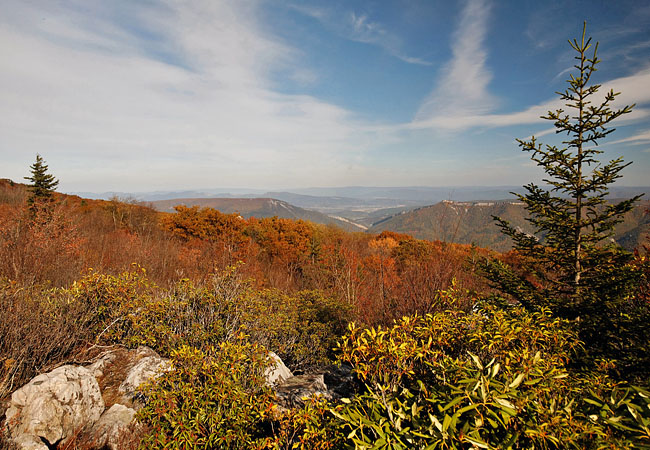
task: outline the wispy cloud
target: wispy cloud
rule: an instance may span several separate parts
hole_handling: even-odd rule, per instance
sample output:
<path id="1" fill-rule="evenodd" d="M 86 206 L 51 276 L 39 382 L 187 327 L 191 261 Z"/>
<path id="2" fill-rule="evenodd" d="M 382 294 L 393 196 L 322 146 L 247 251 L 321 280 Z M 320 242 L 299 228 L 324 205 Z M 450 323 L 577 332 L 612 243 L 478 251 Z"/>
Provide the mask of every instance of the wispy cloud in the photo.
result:
<path id="1" fill-rule="evenodd" d="M 546 129 L 523 138 L 524 141 L 529 141 L 532 139 L 533 135 L 536 139 L 541 137 L 555 133 L 557 129 L 555 127 L 551 128 Z"/>
<path id="2" fill-rule="evenodd" d="M 415 116 L 415 122 L 427 122 L 438 123 L 447 128 L 444 124 L 456 121 L 461 117 L 473 116 L 487 113 L 495 107 L 496 99 L 489 93 L 487 88 L 492 76 L 486 66 L 487 54 L 484 45 L 490 8 L 486 0 L 468 0 L 462 12 L 458 27 L 453 36 L 452 53 L 452 58 L 445 66 L 435 88 L 424 101 Z"/>
<path id="3" fill-rule="evenodd" d="M 564 40 L 558 41 L 555 36 L 565 36 L 569 30 L 573 31 L 566 22 L 557 22 L 557 11 L 559 6 L 550 2 L 538 2 L 538 11 L 530 16 L 524 35 L 536 50 L 543 51 L 558 45 L 567 41 Z M 553 33 L 548 32 L 549 29 L 554 29 Z"/>
<path id="4" fill-rule="evenodd" d="M 650 144 L 650 130 L 646 130 L 637 134 L 630 136 L 626 138 L 614 141 L 608 144 L 613 144 L 628 143 L 634 145 L 646 145 Z"/>
<path id="5" fill-rule="evenodd" d="M 100 0 L 32 1 L 4 0 L 0 23 L 0 153 L 2 175 L 20 180 L 37 152 L 43 154 L 54 174 L 62 180 L 61 190 L 141 190 L 230 186 L 277 188 L 314 185 L 401 183 L 457 183 L 461 180 L 500 182 L 507 172 L 490 172 L 477 167 L 486 159 L 485 140 L 475 144 L 461 133 L 431 133 L 430 130 L 461 130 L 544 123 L 538 116 L 563 105 L 555 99 L 513 111 L 499 111 L 488 89 L 490 79 L 485 42 L 489 15 L 489 0 L 470 0 L 465 4 L 452 45 L 453 55 L 416 119 L 408 123 L 381 123 L 377 115 L 360 115 L 340 104 L 319 99 L 315 95 L 288 94 L 278 89 L 278 73 L 295 83 L 290 92 L 301 92 L 302 87 L 319 80 L 319 74 L 305 64 L 302 50 L 264 19 L 265 0 L 193 0 L 104 1 Z M 326 1 L 301 11 L 348 40 L 370 44 L 410 63 L 427 63 L 406 55 L 404 42 L 367 10 L 333 10 Z M 604 84 L 623 92 L 617 104 L 638 103 L 634 111 L 619 123 L 636 122 L 650 113 L 650 68 Z M 456 149 L 461 148 L 471 158 L 459 159 Z M 476 171 L 466 164 L 472 158 Z M 418 69 L 402 64 L 403 69 Z"/>
<path id="6" fill-rule="evenodd" d="M 319 7 L 314 6 L 301 3 L 288 3 L 287 7 L 307 16 L 311 17 L 318 20 L 325 20 L 329 17 L 329 12 L 325 8 Z"/>
<path id="7" fill-rule="evenodd" d="M 17 1 L 8 8 L 20 16 L 21 23 L 0 19 L 0 122 L 0 157 L 6 170 L 26 166 L 37 151 L 45 155 L 52 168 L 66 166 L 70 172 L 58 172 L 63 189 L 75 190 L 75 186 L 101 179 L 114 180 L 114 184 L 95 187 L 99 189 L 179 186 L 191 179 L 194 186 L 240 185 L 254 179 L 264 186 L 326 184 L 327 179 L 348 167 L 351 159 L 366 147 L 355 118 L 348 110 L 306 95 L 286 95 L 274 91 L 271 73 L 280 66 L 308 80 L 309 73 L 302 73 L 294 51 L 261 30 L 250 11 L 255 3 L 203 0 L 188 3 L 172 1 L 147 11 L 146 20 L 156 20 L 152 27 L 163 36 L 155 41 L 171 43 L 165 53 L 144 51 L 150 43 L 137 16 L 132 31 L 116 25 L 114 14 L 131 3 L 119 4 L 85 1 L 81 13 L 71 7 L 48 10 L 48 2 L 31 6 Z M 322 180 L 315 180 L 312 168 L 315 160 L 322 161 Z M 241 167 L 247 167 L 247 181 L 242 181 Z"/>
<path id="8" fill-rule="evenodd" d="M 401 40 L 396 36 L 390 33 L 378 22 L 374 22 L 370 20 L 367 14 L 351 12 L 348 18 L 350 27 L 346 32 L 348 38 L 355 41 L 379 46 L 393 56 L 405 62 L 412 64 L 427 65 L 431 65 L 431 63 L 420 58 L 413 57 L 406 54 L 401 51 Z"/>
<path id="9" fill-rule="evenodd" d="M 385 26 L 372 18 L 366 12 L 350 11 L 343 11 L 300 4 L 291 3 L 287 6 L 296 11 L 319 21 L 332 32 L 346 39 L 380 47 L 390 55 L 410 64 L 425 65 L 429 67 L 432 63 L 423 59 L 409 55 L 403 51 L 403 41 L 399 36 L 387 30 Z"/>
<path id="10" fill-rule="evenodd" d="M 558 109 L 567 109 L 562 101 L 558 98 L 554 98 L 539 104 L 534 105 L 522 110 L 509 113 L 497 114 L 482 113 L 479 107 L 475 112 L 470 108 L 463 108 L 463 104 L 454 104 L 452 99 L 449 109 L 445 110 L 445 105 L 441 104 L 437 111 L 431 103 L 431 115 L 418 114 L 418 118 L 412 122 L 402 127 L 410 129 L 431 129 L 460 130 L 477 127 L 483 127 L 490 128 L 516 125 L 542 123 L 540 117 L 547 115 L 547 111 L 554 111 Z M 635 123 L 650 116 L 650 90 L 646 88 L 650 85 L 650 67 L 628 76 L 611 80 L 603 83 L 597 95 L 592 99 L 592 103 L 596 104 L 604 99 L 604 95 L 611 90 L 620 94 L 616 99 L 613 106 L 620 108 L 626 105 L 637 104 L 632 112 L 618 119 L 619 124 Z M 443 91 L 438 87 L 433 98 L 440 102 L 444 102 Z M 454 84 L 450 79 L 449 84 Z"/>
<path id="11" fill-rule="evenodd" d="M 390 38 L 382 25 L 377 22 L 372 22 L 366 14 L 358 14 L 354 12 L 351 12 L 348 17 L 349 26 L 349 38 L 356 41 L 366 43 L 377 44 L 388 41 Z"/>
<path id="12" fill-rule="evenodd" d="M 575 67 L 572 66 L 568 67 L 559 72 L 552 78 L 551 83 L 556 81 L 567 74 L 571 72 L 574 68 Z"/>

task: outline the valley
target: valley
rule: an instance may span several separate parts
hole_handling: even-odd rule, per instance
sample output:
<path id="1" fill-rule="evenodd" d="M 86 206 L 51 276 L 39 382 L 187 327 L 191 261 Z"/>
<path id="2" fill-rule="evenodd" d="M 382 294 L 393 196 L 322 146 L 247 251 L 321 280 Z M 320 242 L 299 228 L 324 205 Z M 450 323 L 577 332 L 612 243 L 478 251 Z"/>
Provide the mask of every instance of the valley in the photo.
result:
<path id="1" fill-rule="evenodd" d="M 228 197 L 224 198 L 183 198 L 152 201 L 151 205 L 161 212 L 173 212 L 176 205 L 208 207 L 216 209 L 226 214 L 237 213 L 246 218 L 254 217 L 263 218 L 274 217 L 305 220 L 320 224 L 337 226 L 346 231 L 376 234 L 387 231 L 409 235 L 417 239 L 474 245 L 498 251 L 506 251 L 513 247 L 511 239 L 502 233 L 494 221 L 493 215 L 505 219 L 518 229 L 531 234 L 532 230 L 526 218 L 527 213 L 522 202 L 510 200 L 455 201 L 443 200 L 434 204 L 408 207 L 406 203 L 416 201 L 408 198 L 396 199 L 356 199 L 349 197 L 323 197 L 284 193 L 268 193 L 278 194 L 276 198 L 253 197 L 249 198 Z M 632 250 L 640 245 L 648 232 L 650 218 L 646 212 L 650 207 L 650 201 L 644 200 L 624 216 L 624 221 L 616 227 L 615 241 L 626 249 Z M 402 205 L 390 207 L 383 207 L 391 202 Z M 291 204 L 290 200 L 302 205 Z"/>

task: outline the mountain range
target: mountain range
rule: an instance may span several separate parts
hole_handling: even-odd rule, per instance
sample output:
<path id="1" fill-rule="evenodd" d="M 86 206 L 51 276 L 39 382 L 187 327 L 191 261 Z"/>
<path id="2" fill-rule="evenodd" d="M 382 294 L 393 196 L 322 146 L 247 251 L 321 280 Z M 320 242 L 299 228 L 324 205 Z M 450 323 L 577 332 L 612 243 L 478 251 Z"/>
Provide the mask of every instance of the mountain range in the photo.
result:
<path id="1" fill-rule="evenodd" d="M 511 249 L 512 241 L 500 232 L 492 217 L 499 216 L 525 232 L 532 233 L 523 204 L 511 199 L 514 193 L 521 193 L 525 190 L 519 186 L 402 187 L 361 187 L 350 186 L 335 188 L 307 188 L 288 191 L 270 191 L 251 189 L 213 189 L 197 191 L 163 191 L 127 194 L 123 193 L 77 193 L 83 197 L 93 198 L 126 197 L 150 202 L 159 211 L 172 211 L 175 205 L 211 207 L 226 213 L 236 212 L 247 218 L 253 216 L 262 218 L 275 216 L 336 225 L 348 231 L 367 231 L 375 234 L 386 230 L 409 234 L 416 238 L 476 245 L 502 251 Z M 632 249 L 647 241 L 650 203 L 646 200 L 625 216 L 625 221 L 617 226 L 615 240 L 626 248 Z M 622 187 L 610 187 L 610 199 L 631 197 L 637 194 L 645 194 L 645 198 L 650 197 L 650 187 Z"/>
<path id="2" fill-rule="evenodd" d="M 436 240 L 465 244 L 473 244 L 499 251 L 506 251 L 512 248 L 512 241 L 508 236 L 504 235 L 494 221 L 493 216 L 499 216 L 521 231 L 532 234 L 533 230 L 526 219 L 527 213 L 523 203 L 514 201 L 498 201 L 460 202 L 444 201 L 436 204 L 402 212 L 375 223 L 367 231 L 371 233 L 380 233 L 384 231 L 392 231 L 407 234 L 419 239 Z M 650 201 L 646 200 L 638 203 L 636 207 L 625 215 L 623 222 L 617 225 L 614 239 L 623 247 L 631 250 L 647 241 L 650 218 Z"/>
<path id="3" fill-rule="evenodd" d="M 493 216 L 497 216 L 506 220 L 519 230 L 532 234 L 533 230 L 526 219 L 527 213 L 522 202 L 509 200 L 491 201 L 457 202 L 445 200 L 432 205 L 410 208 L 405 206 L 390 208 L 365 210 L 361 209 L 341 210 L 330 208 L 330 214 L 299 207 L 275 198 L 184 198 L 153 201 L 152 206 L 160 211 L 173 212 L 176 205 L 210 207 L 225 213 L 238 213 L 247 218 L 254 216 L 259 218 L 277 216 L 283 218 L 308 220 L 316 223 L 336 225 L 348 231 L 366 231 L 370 233 L 380 233 L 384 231 L 392 231 L 410 235 L 418 239 L 435 240 L 464 244 L 471 244 L 499 251 L 508 251 L 512 246 L 512 240 L 502 233 L 495 223 Z M 624 221 L 616 227 L 615 240 L 621 245 L 630 250 L 646 242 L 650 217 L 647 212 L 650 208 L 650 201 L 643 201 L 624 217 Z M 294 199 L 300 201 L 304 196 L 297 195 Z"/>
<path id="4" fill-rule="evenodd" d="M 349 186 L 345 187 L 318 187 L 277 190 L 246 188 L 216 188 L 175 191 L 123 192 L 116 191 L 99 193 L 89 192 L 70 192 L 81 197 L 96 199 L 108 199 L 112 197 L 131 198 L 142 201 L 153 201 L 178 198 L 273 198 L 285 201 L 300 207 L 319 210 L 331 208 L 346 209 L 356 208 L 375 209 L 398 207 L 410 207 L 430 205 L 446 200 L 461 202 L 485 200 L 501 200 L 514 198 L 512 193 L 522 193 L 526 190 L 520 186 L 460 186 L 438 187 L 417 186 L 405 187 L 380 187 Z M 610 188 L 610 198 L 628 198 L 641 193 L 650 196 L 650 187 L 646 186 L 639 187 L 614 186 Z"/>
<path id="5" fill-rule="evenodd" d="M 274 217 L 287 218 L 297 220 L 304 220 L 322 224 L 337 226 L 347 231 L 365 231 L 367 227 L 355 223 L 345 218 L 329 216 L 317 211 L 301 208 L 280 200 L 271 198 L 180 198 L 154 201 L 149 203 L 156 209 L 165 212 L 174 212 L 174 206 L 178 205 L 208 207 L 216 209 L 225 214 L 237 213 L 246 218 L 254 217 L 259 218 Z"/>

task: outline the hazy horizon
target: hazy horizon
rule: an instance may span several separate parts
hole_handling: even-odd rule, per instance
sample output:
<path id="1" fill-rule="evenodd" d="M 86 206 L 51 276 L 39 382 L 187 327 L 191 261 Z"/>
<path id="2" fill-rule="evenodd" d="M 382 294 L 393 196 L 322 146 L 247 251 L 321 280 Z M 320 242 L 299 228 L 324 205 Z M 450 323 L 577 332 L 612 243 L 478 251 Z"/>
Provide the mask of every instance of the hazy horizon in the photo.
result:
<path id="1" fill-rule="evenodd" d="M 109 199 L 116 196 L 122 199 L 133 199 L 143 201 L 150 201 L 168 199 L 215 198 L 226 196 L 230 198 L 277 198 L 293 204 L 291 196 L 296 196 L 304 201 L 308 198 L 319 199 L 337 198 L 367 201 L 380 199 L 391 200 L 401 200 L 411 205 L 422 205 L 447 200 L 461 201 L 500 200 L 511 200 L 515 198 L 511 192 L 524 193 L 524 186 L 505 185 L 503 186 L 351 186 L 272 189 L 236 188 L 230 187 L 193 189 L 142 191 L 107 191 L 103 192 L 75 191 L 65 193 L 98 199 Z M 650 195 L 650 186 L 611 186 L 609 198 L 625 198 L 639 194 Z M 299 200 L 297 205 L 309 208 L 313 206 L 308 202 L 302 204 Z"/>

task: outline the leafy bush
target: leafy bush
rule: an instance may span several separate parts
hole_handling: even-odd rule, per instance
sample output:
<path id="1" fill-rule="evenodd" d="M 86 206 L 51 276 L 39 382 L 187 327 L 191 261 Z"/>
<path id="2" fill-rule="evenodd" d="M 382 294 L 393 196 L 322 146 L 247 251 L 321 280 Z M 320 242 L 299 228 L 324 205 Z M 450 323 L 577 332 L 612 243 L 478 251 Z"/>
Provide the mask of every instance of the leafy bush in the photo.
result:
<path id="1" fill-rule="evenodd" d="M 338 420 L 333 412 L 340 410 L 342 406 L 331 404 L 321 397 L 312 397 L 304 402 L 301 407 L 286 411 L 273 422 L 273 435 L 268 438 L 265 448 L 276 450 L 330 450 L 342 448 L 345 444 L 345 438 L 340 431 Z"/>
<path id="2" fill-rule="evenodd" d="M 203 351 L 185 346 L 172 353 L 173 369 L 144 389 L 148 404 L 139 413 L 139 419 L 145 423 L 149 431 L 140 444 L 143 449 L 155 448 L 176 449 L 198 448 L 213 449 L 275 449 L 326 450 L 342 448 L 344 437 L 340 432 L 338 420 L 332 412 L 341 409 L 320 397 L 311 398 L 300 408 L 285 410 L 275 404 L 275 397 L 272 391 L 264 382 L 264 370 L 268 363 L 267 353 L 262 347 L 248 342 L 242 335 L 236 341 Z"/>
<path id="3" fill-rule="evenodd" d="M 100 273 L 89 269 L 87 274 L 75 283 L 67 290 L 71 296 L 72 301 L 85 307 L 93 312 L 94 330 L 97 339 L 101 339 L 105 342 L 122 342 L 131 333 L 133 322 L 130 318 L 139 312 L 144 305 L 148 305 L 153 297 L 155 286 L 147 279 L 145 269 L 133 264 L 133 270 L 114 275 Z"/>
<path id="4" fill-rule="evenodd" d="M 92 272 L 74 284 L 69 291 L 75 301 L 93 311 L 94 323 L 93 331 L 98 340 L 106 344 L 117 343 L 131 347 L 146 345 L 165 355 L 184 345 L 202 349 L 235 339 L 243 331 L 251 340 L 276 352 L 293 369 L 303 369 L 331 362 L 336 341 L 345 331 L 349 309 L 345 304 L 323 296 L 319 291 L 304 291 L 289 295 L 273 290 L 255 291 L 250 280 L 242 279 L 236 266 L 214 275 L 209 281 L 199 284 L 183 279 L 167 290 L 161 290 L 149 281 L 144 270 L 136 266 L 134 270 L 116 276 Z"/>
<path id="5" fill-rule="evenodd" d="M 217 347 L 211 347 L 204 351 L 186 346 L 172 352 L 173 370 L 162 375 L 145 391 L 148 398 L 147 404 L 138 414 L 139 419 L 151 427 L 151 432 L 142 440 L 141 449 L 192 449 L 196 448 L 215 449 L 244 449 L 261 448 L 266 441 L 265 423 L 273 411 L 273 394 L 264 381 L 264 373 L 267 363 L 267 352 L 261 347 L 247 342 L 242 337 L 233 342 L 225 342 Z"/>
<path id="6" fill-rule="evenodd" d="M 65 290 L 39 286 L 24 287 L 18 283 L 0 278 L 0 345 L 0 399 L 4 397 L 39 373 L 62 361 L 73 356 L 80 346 L 93 339 L 92 325 L 93 315 L 85 306 L 73 301 Z"/>
<path id="7" fill-rule="evenodd" d="M 345 333 L 351 311 L 349 305 L 337 300 L 326 297 L 319 291 L 302 291 L 289 296 L 274 289 L 259 293 L 259 300 L 264 312 L 251 329 L 247 330 L 255 340 L 278 354 L 286 365 L 295 371 L 305 370 L 315 366 L 331 363 L 334 359 L 333 351 L 339 338 Z"/>
<path id="8" fill-rule="evenodd" d="M 216 345 L 222 341 L 231 340 L 239 334 L 247 320 L 259 313 L 247 300 L 253 294 L 248 285 L 236 276 L 236 268 L 232 268 L 213 277 L 209 283 L 196 285 L 185 278 L 167 290 L 160 290 L 147 279 L 144 269 L 138 268 L 133 271 L 120 274 L 116 276 L 92 273 L 75 284 L 72 289 L 77 299 L 97 305 L 98 319 L 102 324 L 98 330 L 104 342 L 118 343 L 132 347 L 147 345 L 165 355 L 170 355 L 173 350 L 185 345 L 201 348 Z"/>
<path id="9" fill-rule="evenodd" d="M 648 444 L 648 392 L 638 388 L 613 385 L 605 375 L 596 372 L 584 374 L 570 372 L 567 365 L 579 349 L 575 334 L 562 319 L 552 318 L 548 309 L 530 313 L 520 308 L 504 310 L 486 306 L 476 314 L 452 311 L 433 315 L 406 317 L 387 329 L 362 329 L 352 325 L 341 343 L 342 359 L 351 362 L 368 391 L 347 401 L 344 409 L 333 412 L 341 422 L 342 430 L 355 448 L 428 448 L 599 448 L 603 446 L 637 448 Z"/>
<path id="10" fill-rule="evenodd" d="M 83 353 L 98 343 L 137 344 L 139 318 L 151 303 L 155 287 L 148 281 L 142 268 L 115 276 L 90 271 L 87 275 L 67 289 L 38 285 L 25 286 L 13 281 L 0 279 L 0 343 L 0 398 L 22 385 L 37 374 L 50 369 L 64 361 L 79 359 L 83 361 L 88 355 Z"/>

